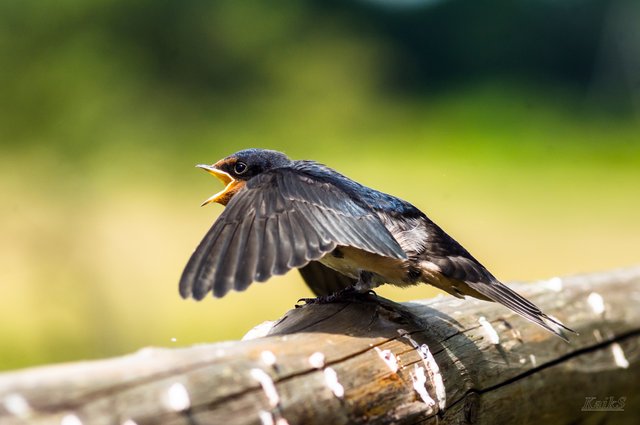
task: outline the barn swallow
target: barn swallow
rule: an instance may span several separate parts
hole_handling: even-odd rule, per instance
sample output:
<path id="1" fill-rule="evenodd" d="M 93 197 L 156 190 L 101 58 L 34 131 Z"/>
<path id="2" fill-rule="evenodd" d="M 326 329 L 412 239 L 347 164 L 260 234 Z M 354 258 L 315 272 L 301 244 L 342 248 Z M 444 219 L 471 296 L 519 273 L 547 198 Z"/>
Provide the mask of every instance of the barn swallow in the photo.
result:
<path id="1" fill-rule="evenodd" d="M 203 202 L 202 206 L 216 202 L 226 207 L 192 255 L 182 275 L 179 286 L 181 296 L 201 300 L 211 291 L 215 297 L 222 297 L 231 290 L 244 291 L 253 281 L 264 282 L 274 275 L 281 275 L 296 267 L 312 291 L 318 296 L 328 296 L 349 288 L 358 292 L 367 292 L 384 283 L 404 287 L 423 283 L 430 284 L 459 298 L 470 296 L 483 300 L 497 302 L 564 339 L 562 329 L 571 330 L 502 283 L 465 249 L 416 207 L 401 199 L 364 186 L 328 167 L 313 161 L 289 159 L 285 154 L 273 150 L 245 149 L 212 164 L 196 166 L 221 179 L 225 188 Z"/>

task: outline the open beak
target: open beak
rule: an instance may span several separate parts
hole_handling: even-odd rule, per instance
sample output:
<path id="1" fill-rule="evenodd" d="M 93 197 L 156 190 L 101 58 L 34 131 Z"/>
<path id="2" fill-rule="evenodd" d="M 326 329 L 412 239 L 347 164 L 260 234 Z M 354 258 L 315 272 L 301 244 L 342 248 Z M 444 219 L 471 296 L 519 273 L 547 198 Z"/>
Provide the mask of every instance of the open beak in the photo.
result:
<path id="1" fill-rule="evenodd" d="M 232 190 L 239 182 L 236 180 L 227 173 L 217 168 L 216 169 L 216 164 L 212 165 L 199 164 L 195 166 L 202 169 L 218 178 L 224 185 L 225 183 L 225 188 L 204 201 L 201 205 L 202 206 L 215 202 L 219 202 L 224 199 L 226 194 Z"/>

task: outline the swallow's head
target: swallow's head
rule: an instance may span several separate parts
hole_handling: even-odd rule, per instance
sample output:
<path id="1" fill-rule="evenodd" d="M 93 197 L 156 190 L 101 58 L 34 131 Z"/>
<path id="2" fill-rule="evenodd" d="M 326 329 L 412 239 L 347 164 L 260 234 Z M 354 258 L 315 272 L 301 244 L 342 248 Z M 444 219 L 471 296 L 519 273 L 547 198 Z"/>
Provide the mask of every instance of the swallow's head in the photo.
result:
<path id="1" fill-rule="evenodd" d="M 212 165 L 207 165 L 201 164 L 196 166 L 215 176 L 225 184 L 225 188 L 203 202 L 202 206 L 215 202 L 226 205 L 236 193 L 242 189 L 248 180 L 266 171 L 288 165 L 291 161 L 286 155 L 278 151 L 259 149 L 247 149 L 235 153 L 218 161 Z"/>

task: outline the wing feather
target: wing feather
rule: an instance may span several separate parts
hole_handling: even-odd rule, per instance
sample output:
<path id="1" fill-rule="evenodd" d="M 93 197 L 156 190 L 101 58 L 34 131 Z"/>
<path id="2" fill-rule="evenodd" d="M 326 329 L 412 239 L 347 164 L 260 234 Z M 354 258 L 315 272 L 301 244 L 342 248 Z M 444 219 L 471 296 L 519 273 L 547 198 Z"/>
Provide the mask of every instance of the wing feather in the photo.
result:
<path id="1" fill-rule="evenodd" d="M 236 231 L 230 239 L 229 245 L 225 251 L 221 255 L 214 277 L 214 292 L 225 292 L 234 287 L 246 287 L 251 283 L 241 280 L 238 271 L 245 266 L 244 261 L 246 257 L 246 245 L 255 220 L 255 213 L 251 212 L 249 216 L 238 225 Z M 235 281 L 232 279 L 235 275 Z"/>
<path id="2" fill-rule="evenodd" d="M 291 231 L 290 235 L 292 243 L 292 254 L 287 265 L 289 269 L 301 267 L 308 263 L 307 255 L 313 255 L 313 253 L 308 251 L 307 238 L 303 229 L 303 224 L 300 222 L 305 219 L 298 216 L 299 212 L 295 211 L 288 211 L 285 215 L 289 221 Z M 305 227 L 309 228 L 308 222 Z"/>
<path id="3" fill-rule="evenodd" d="M 273 275 L 273 271 L 276 262 L 277 250 L 273 248 L 267 249 L 269 247 L 275 247 L 278 241 L 278 233 L 277 212 L 279 209 L 278 203 L 279 195 L 268 191 L 256 192 L 257 197 L 259 192 L 262 197 L 263 202 L 259 204 L 257 212 L 259 219 L 263 221 L 261 244 L 256 254 L 256 270 L 254 276 L 255 281 L 263 282 Z"/>
<path id="4" fill-rule="evenodd" d="M 316 217 L 317 209 L 310 208 L 307 204 L 301 203 L 298 208 L 300 212 L 308 221 L 310 226 L 317 230 L 313 235 L 317 237 L 319 252 L 326 252 L 333 249 L 335 247 L 335 243 L 331 237 L 331 232 L 323 221 Z"/>
<path id="5" fill-rule="evenodd" d="M 264 236 L 256 271 L 255 280 L 259 282 L 263 282 L 270 278 L 274 274 L 273 271 L 275 267 L 277 252 L 276 246 L 277 238 L 277 216 L 265 218 Z"/>
<path id="6" fill-rule="evenodd" d="M 193 292 L 193 285 L 187 284 L 190 282 L 196 281 L 198 272 L 199 272 L 202 261 L 205 256 L 210 250 L 211 245 L 218 235 L 225 227 L 223 226 L 219 226 L 214 229 L 212 228 L 205 236 L 193 253 L 185 268 L 182 275 L 179 288 L 181 296 L 184 298 L 191 296 Z"/>
<path id="7" fill-rule="evenodd" d="M 264 233 L 265 219 L 254 219 L 252 223 L 252 227 L 248 234 L 244 253 L 242 253 L 242 260 L 236 272 L 236 285 L 237 290 L 241 291 L 247 288 L 255 278 L 262 240 Z"/>
<path id="8" fill-rule="evenodd" d="M 274 247 L 265 247 L 265 249 L 275 249 L 277 253 L 276 260 L 273 271 L 273 275 L 281 275 L 286 273 L 290 269 L 287 265 L 292 255 L 293 246 L 291 238 L 291 230 L 289 222 L 285 214 L 276 215 L 277 227 L 278 230 L 276 243 Z"/>
<path id="9" fill-rule="evenodd" d="M 236 281 L 235 286 L 241 291 L 247 288 L 254 280 L 257 273 L 258 261 L 265 233 L 266 221 L 260 211 L 264 210 L 266 200 L 262 193 L 258 193 L 256 197 L 254 208 L 255 217 L 251 222 L 251 227 L 248 233 L 244 252 L 241 252 L 240 264 L 236 272 Z"/>
<path id="10" fill-rule="evenodd" d="M 201 282 L 203 285 L 193 286 L 193 297 L 198 300 L 203 298 L 213 288 L 213 278 L 218 264 L 222 257 L 222 253 L 226 250 L 237 227 L 237 223 L 225 223 L 223 228 L 212 242 L 210 250 L 203 259 L 195 276 L 196 281 Z"/>

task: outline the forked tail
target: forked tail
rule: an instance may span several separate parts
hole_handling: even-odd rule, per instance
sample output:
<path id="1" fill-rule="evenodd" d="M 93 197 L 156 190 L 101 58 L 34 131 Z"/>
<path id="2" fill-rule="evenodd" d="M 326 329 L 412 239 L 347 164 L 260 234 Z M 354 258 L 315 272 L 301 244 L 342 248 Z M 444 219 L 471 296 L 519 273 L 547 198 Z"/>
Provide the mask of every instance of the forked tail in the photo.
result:
<path id="1" fill-rule="evenodd" d="M 475 282 L 466 282 L 470 287 L 484 296 L 509 308 L 519 315 L 553 333 L 568 343 L 568 339 L 563 331 L 568 331 L 577 335 L 577 332 L 567 327 L 557 319 L 544 313 L 535 305 L 499 281 L 496 280 L 491 283 Z"/>

